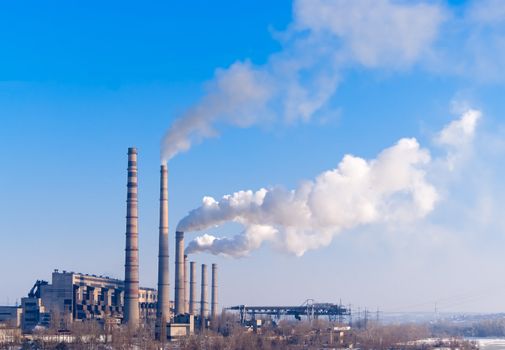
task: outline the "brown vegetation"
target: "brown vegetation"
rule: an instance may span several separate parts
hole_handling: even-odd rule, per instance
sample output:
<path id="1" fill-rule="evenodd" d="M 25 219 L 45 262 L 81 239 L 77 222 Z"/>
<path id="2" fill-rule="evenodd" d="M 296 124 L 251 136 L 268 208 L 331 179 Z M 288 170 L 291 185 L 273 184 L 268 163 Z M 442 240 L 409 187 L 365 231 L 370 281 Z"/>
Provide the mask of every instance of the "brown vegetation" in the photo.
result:
<path id="1" fill-rule="evenodd" d="M 161 343 L 154 340 L 154 331 L 152 326 L 146 326 L 134 332 L 125 326 L 103 327 L 96 322 L 74 323 L 69 331 L 59 333 L 53 329 L 39 331 L 35 336 L 33 341 L 26 341 L 18 346 L 22 349 L 63 349 L 126 350 L 134 349 L 156 350 L 160 349 L 203 350 L 281 350 L 346 348 L 350 346 L 364 350 L 428 350 L 442 347 L 465 350 L 476 349 L 475 344 L 456 339 L 441 341 L 424 342 L 419 340 L 433 337 L 432 329 L 425 325 L 408 324 L 398 325 L 385 325 L 369 323 L 367 327 L 343 332 L 334 328 L 334 324 L 324 321 L 305 322 L 284 320 L 276 323 L 269 320 L 259 329 L 242 327 L 234 315 L 224 315 L 215 323 L 216 331 L 211 330 L 173 342 Z"/>

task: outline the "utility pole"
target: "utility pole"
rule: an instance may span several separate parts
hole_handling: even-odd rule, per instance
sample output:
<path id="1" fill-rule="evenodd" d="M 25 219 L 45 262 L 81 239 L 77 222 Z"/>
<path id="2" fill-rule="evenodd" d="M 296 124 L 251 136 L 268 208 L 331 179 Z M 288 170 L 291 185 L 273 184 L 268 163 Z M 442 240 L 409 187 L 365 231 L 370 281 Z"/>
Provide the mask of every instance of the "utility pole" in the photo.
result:
<path id="1" fill-rule="evenodd" d="M 342 323 L 342 316 L 343 318 L 342 311 L 343 313 L 342 306 L 342 301 L 340 298 L 339 303 L 339 315 L 338 322 L 340 326 Z"/>
<path id="2" fill-rule="evenodd" d="M 352 328 L 353 324 L 352 310 L 351 307 L 352 306 L 350 303 L 348 307 L 349 313 L 349 324 Z"/>

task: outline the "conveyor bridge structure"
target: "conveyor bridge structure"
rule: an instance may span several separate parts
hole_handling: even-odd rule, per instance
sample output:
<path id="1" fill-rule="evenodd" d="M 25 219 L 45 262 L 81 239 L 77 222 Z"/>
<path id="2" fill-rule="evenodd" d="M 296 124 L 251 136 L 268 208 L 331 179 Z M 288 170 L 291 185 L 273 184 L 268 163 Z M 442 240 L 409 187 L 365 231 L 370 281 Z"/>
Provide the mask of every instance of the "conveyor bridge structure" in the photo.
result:
<path id="1" fill-rule="evenodd" d="M 229 310 L 238 311 L 240 315 L 240 319 L 241 323 L 244 323 L 248 317 L 254 319 L 258 316 L 270 316 L 276 319 L 280 319 L 286 316 L 291 316 L 300 321 L 302 317 L 306 317 L 310 321 L 321 316 L 328 317 L 329 321 L 338 321 L 342 323 L 344 319 L 350 318 L 351 314 L 350 308 L 347 308 L 339 304 L 329 303 L 317 303 L 310 299 L 298 306 L 252 306 L 240 305 L 227 308 Z"/>

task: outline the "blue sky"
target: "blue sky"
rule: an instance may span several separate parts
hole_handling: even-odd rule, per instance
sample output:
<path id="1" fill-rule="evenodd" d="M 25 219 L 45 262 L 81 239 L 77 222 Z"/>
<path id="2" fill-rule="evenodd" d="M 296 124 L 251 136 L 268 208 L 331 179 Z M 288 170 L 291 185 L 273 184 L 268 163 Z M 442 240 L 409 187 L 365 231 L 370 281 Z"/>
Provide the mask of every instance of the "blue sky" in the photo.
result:
<path id="1" fill-rule="evenodd" d="M 254 67 L 269 67 L 271 54 L 297 55 L 291 43 L 306 34 L 303 30 L 284 42 L 281 36 L 297 21 L 292 1 L 195 1 L 171 5 L 160 1 L 134 2 L 53 1 L 48 3 L 11 1 L 0 4 L 0 139 L 1 179 L 0 208 L 1 277 L 0 304 L 16 301 L 27 293 L 35 279 L 48 279 L 55 268 L 123 277 L 126 182 L 126 150 L 133 145 L 139 148 L 141 285 L 156 286 L 158 178 L 161 139 L 172 123 L 209 91 L 216 70 L 246 60 Z M 438 189 L 442 199 L 428 215 L 407 225 L 360 225 L 336 234 L 331 243 L 297 257 L 267 243 L 244 259 L 234 259 L 206 254 L 194 255 L 195 261 L 221 264 L 221 304 L 302 303 L 307 297 L 322 301 L 337 301 L 386 310 L 413 309 L 432 310 L 436 301 L 453 296 L 454 304 L 446 303 L 446 310 L 503 311 L 505 307 L 500 297 L 505 285 L 498 282 L 505 269 L 500 247 L 505 244 L 500 215 L 502 138 L 504 105 L 501 51 L 499 43 L 505 29 L 505 18 L 473 17 L 472 13 L 488 14 L 497 2 L 426 2 L 443 12 L 433 36 L 413 58 L 401 57 L 402 52 L 374 37 L 364 46 L 378 49 L 378 62 L 352 50 L 354 26 L 338 38 L 339 50 L 349 57 L 338 69 L 338 85 L 311 120 L 285 123 L 278 119 L 241 129 L 224 122 L 218 124 L 219 135 L 202 141 L 169 161 L 170 232 L 187 212 L 200 205 L 203 196 L 219 197 L 239 190 L 278 186 L 289 189 L 338 165 L 345 153 L 371 159 L 402 137 L 414 137 L 436 157 L 435 135 L 459 115 L 452 105 L 462 102 L 482 112 L 473 154 Z M 241 232 L 238 224 L 210 230 L 218 236 L 229 236 Z M 366 11 L 367 1 L 357 1 L 356 11 Z M 401 2 L 381 1 L 389 6 L 410 6 Z M 379 23 L 378 35 L 392 30 Z M 473 220 L 478 214 L 485 209 L 485 221 Z M 333 45 L 324 38 L 315 45 Z"/>

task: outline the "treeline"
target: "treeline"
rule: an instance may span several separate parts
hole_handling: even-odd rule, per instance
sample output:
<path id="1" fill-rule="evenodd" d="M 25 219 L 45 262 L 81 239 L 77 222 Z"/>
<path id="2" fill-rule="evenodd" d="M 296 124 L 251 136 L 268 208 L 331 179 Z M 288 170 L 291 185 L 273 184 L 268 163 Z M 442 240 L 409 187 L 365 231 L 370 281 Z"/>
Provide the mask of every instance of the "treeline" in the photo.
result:
<path id="1" fill-rule="evenodd" d="M 452 336 L 467 335 L 469 329 L 441 324 L 435 326 L 414 324 L 386 325 L 370 322 L 366 328 L 347 330 L 335 329 L 335 325 L 326 321 L 316 320 L 311 323 L 306 321 L 286 321 L 274 322 L 268 319 L 262 328 L 247 328 L 239 324 L 235 316 L 223 315 L 213 326 L 213 328 L 175 342 L 161 342 L 154 340 L 154 333 L 152 327 L 145 327 L 133 333 L 125 327 L 115 327 L 107 330 L 92 322 L 74 323 L 66 341 L 55 341 L 53 337 L 58 334 L 51 330 L 43 330 L 37 334 L 34 341 L 24 340 L 17 344 L 10 344 L 10 349 L 37 350 L 49 349 L 54 350 L 86 349 L 99 350 L 127 350 L 134 349 L 157 350 L 162 349 L 199 350 L 283 350 L 341 348 L 358 348 L 364 350 L 427 350 L 444 348 L 449 349 L 472 350 L 477 349 L 476 344 Z M 491 327 L 492 323 L 483 323 L 477 329 L 487 329 L 489 334 L 496 333 L 497 329 Z M 446 340 L 435 340 L 429 338 L 438 337 L 445 338 L 449 336 Z M 487 334 L 483 331 L 470 334 L 474 335 Z"/>
<path id="2" fill-rule="evenodd" d="M 334 330 L 333 326 L 327 322 L 316 321 L 312 323 L 294 321 L 288 322 L 284 321 L 277 324 L 271 324 L 262 328 L 260 333 L 248 332 L 240 327 L 229 328 L 226 336 L 219 334 L 196 335 L 183 340 L 180 345 L 181 350 L 197 350 L 201 349 L 210 350 L 218 349 L 229 350 L 239 349 L 244 350 L 252 350 L 256 349 L 265 350 L 282 350 L 344 348 L 357 348 L 363 350 L 418 350 L 447 349 L 472 350 L 479 349 L 475 343 L 461 338 L 453 337 L 442 339 L 432 339 L 433 335 L 429 326 L 416 324 L 385 325 L 370 323 L 367 328 L 357 329 L 347 332 L 341 337 L 339 332 Z"/>

